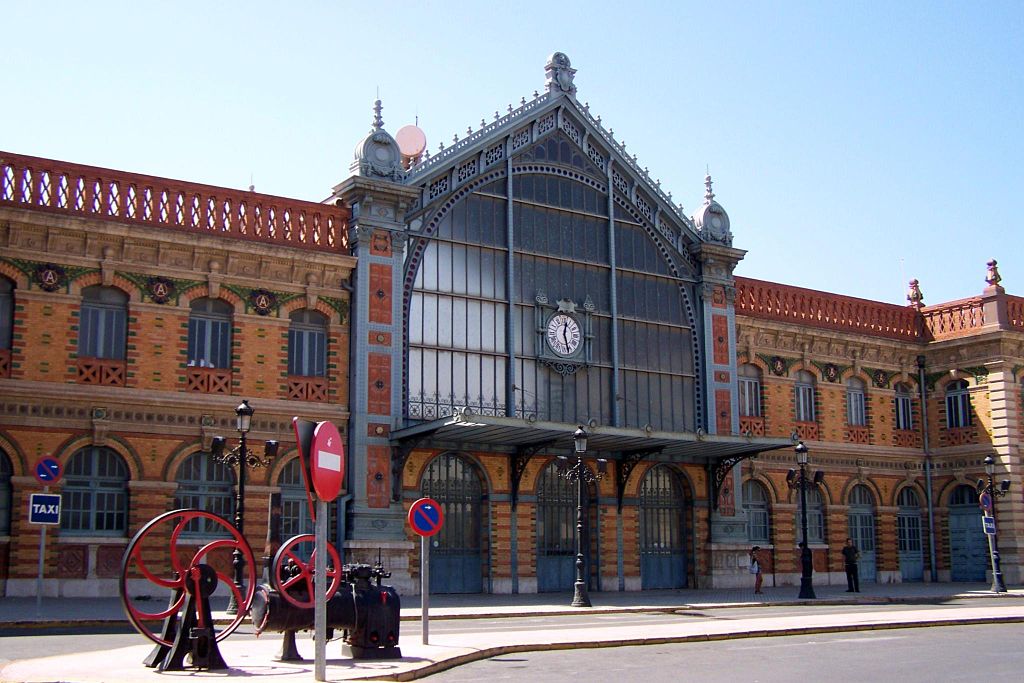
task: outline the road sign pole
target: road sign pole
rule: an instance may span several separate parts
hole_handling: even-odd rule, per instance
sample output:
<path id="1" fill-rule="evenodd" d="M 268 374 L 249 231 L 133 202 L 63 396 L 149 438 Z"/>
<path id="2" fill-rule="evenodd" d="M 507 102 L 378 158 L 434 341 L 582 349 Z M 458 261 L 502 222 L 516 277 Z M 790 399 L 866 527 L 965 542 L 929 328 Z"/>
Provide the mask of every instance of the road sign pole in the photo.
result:
<path id="1" fill-rule="evenodd" d="M 318 498 L 316 505 L 314 579 L 315 603 L 314 623 L 315 631 L 315 677 L 317 681 L 326 681 L 326 646 L 327 612 L 326 600 L 327 584 L 327 532 L 328 502 Z M 340 567 L 335 567 L 335 571 L 340 571 Z"/>
<path id="2" fill-rule="evenodd" d="M 47 525 L 41 525 L 39 548 L 39 552 L 38 569 L 36 585 L 36 608 L 37 616 L 41 616 L 43 578 L 45 551 L 46 543 Z"/>
<path id="3" fill-rule="evenodd" d="M 421 536 L 421 610 L 422 632 L 422 644 L 429 645 L 429 554 L 430 548 L 429 537 L 425 536 Z"/>

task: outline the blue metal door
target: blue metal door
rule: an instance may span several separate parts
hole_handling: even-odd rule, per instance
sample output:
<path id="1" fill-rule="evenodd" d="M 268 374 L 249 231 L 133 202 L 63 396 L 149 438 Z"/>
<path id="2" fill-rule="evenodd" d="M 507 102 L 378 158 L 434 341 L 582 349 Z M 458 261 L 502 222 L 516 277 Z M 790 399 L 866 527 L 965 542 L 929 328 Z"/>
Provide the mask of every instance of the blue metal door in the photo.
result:
<path id="1" fill-rule="evenodd" d="M 575 562 L 576 550 L 575 541 L 577 484 L 560 477 L 556 464 L 552 462 L 543 471 L 538 481 L 537 494 L 537 592 L 556 592 L 572 590 L 575 580 Z"/>
<path id="2" fill-rule="evenodd" d="M 950 502 L 949 525 L 951 560 L 951 580 L 968 582 L 985 581 L 988 564 L 988 550 L 987 541 L 982 526 L 980 510 L 975 491 L 969 486 L 959 486 L 954 492 Z"/>
<path id="3" fill-rule="evenodd" d="M 913 489 L 906 487 L 900 491 L 898 498 L 897 527 L 898 556 L 902 582 L 914 582 L 923 581 L 923 560 L 920 500 L 917 494 Z"/>
<path id="4" fill-rule="evenodd" d="M 483 561 L 481 547 L 481 522 L 484 512 L 481 481 L 472 465 L 460 455 L 444 454 L 433 460 L 427 468 L 422 481 L 422 495 L 438 502 L 444 512 L 444 522 L 440 532 L 430 538 L 430 593 L 478 593 L 483 591 Z"/>
<path id="5" fill-rule="evenodd" d="M 860 553 L 860 559 L 858 563 L 859 579 L 861 583 L 871 583 L 877 581 L 874 499 L 870 490 L 865 485 L 856 485 L 851 492 L 848 519 L 849 533 Z"/>
<path id="6" fill-rule="evenodd" d="M 640 533 L 641 589 L 655 589 L 678 588 L 686 586 L 686 559 L 684 537 L 684 501 L 676 475 L 666 466 L 654 466 L 646 475 L 641 485 L 640 498 Z"/>

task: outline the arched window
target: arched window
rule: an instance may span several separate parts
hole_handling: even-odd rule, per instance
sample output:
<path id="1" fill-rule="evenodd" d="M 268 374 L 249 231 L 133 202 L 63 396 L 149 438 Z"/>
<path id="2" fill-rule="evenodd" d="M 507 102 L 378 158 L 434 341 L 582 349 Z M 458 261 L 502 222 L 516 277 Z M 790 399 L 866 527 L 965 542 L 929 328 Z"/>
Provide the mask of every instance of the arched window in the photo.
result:
<path id="1" fill-rule="evenodd" d="M 13 469 L 9 458 L 3 450 L 0 450 L 0 536 L 9 536 L 11 525 L 11 503 L 12 499 L 11 490 L 11 478 L 13 474 Z"/>
<path id="2" fill-rule="evenodd" d="M 847 424 L 850 426 L 863 426 L 867 425 L 866 414 L 865 391 L 865 383 L 860 378 L 850 378 L 847 382 Z"/>
<path id="3" fill-rule="evenodd" d="M 951 429 L 970 426 L 972 424 L 971 407 L 968 385 L 965 380 L 957 380 L 947 385 L 945 401 L 946 407 L 947 427 Z"/>
<path id="4" fill-rule="evenodd" d="M 913 430 L 912 408 L 910 388 L 906 383 L 898 383 L 895 388 L 896 392 L 894 401 L 895 415 L 895 427 L 899 430 Z"/>
<path id="5" fill-rule="evenodd" d="M 801 370 L 796 374 L 795 395 L 795 413 L 797 422 L 814 422 L 816 418 L 815 407 L 815 380 L 813 375 L 809 372 Z"/>
<path id="6" fill-rule="evenodd" d="M 314 533 L 314 525 L 310 513 L 306 487 L 301 471 L 301 460 L 297 457 L 291 460 L 282 468 L 278 481 L 281 492 L 281 508 L 282 542 L 295 535 Z"/>
<path id="7" fill-rule="evenodd" d="M 73 534 L 104 535 L 125 535 L 127 530 L 128 490 L 129 471 L 122 457 L 110 448 L 90 446 L 79 450 L 70 457 L 66 466 L 62 496 L 61 531 Z"/>
<path id="8" fill-rule="evenodd" d="M 824 516 L 824 507 L 822 494 L 818 489 L 809 487 L 806 493 L 807 503 L 808 539 L 810 544 L 823 544 L 825 539 Z M 798 542 L 802 537 L 802 529 L 799 491 L 797 491 L 796 528 Z"/>
<path id="9" fill-rule="evenodd" d="M 79 328 L 78 353 L 79 358 L 91 358 L 115 360 L 124 360 L 126 351 L 127 295 L 114 287 L 91 286 L 83 289 Z"/>
<path id="10" fill-rule="evenodd" d="M 749 480 L 743 484 L 743 503 L 747 516 L 747 530 L 748 542 L 770 544 L 770 528 L 769 499 L 766 489 L 759 481 Z"/>
<path id="11" fill-rule="evenodd" d="M 233 485 L 234 481 L 234 470 L 216 461 L 209 452 L 200 451 L 192 454 L 179 466 L 176 478 L 178 486 L 175 496 L 175 508 L 197 508 L 220 515 L 231 524 L 233 523 L 234 507 Z M 192 520 L 186 530 L 187 534 L 197 536 L 222 535 L 224 530 L 210 520 Z"/>
<path id="12" fill-rule="evenodd" d="M 327 318 L 319 312 L 307 309 L 301 309 L 289 314 L 290 321 L 288 345 L 288 374 L 295 376 L 307 376 L 322 377 L 326 375 L 327 341 Z"/>
<path id="13" fill-rule="evenodd" d="M 230 304 L 222 300 L 203 297 L 193 301 L 190 305 L 191 311 L 189 319 L 188 338 L 188 366 L 194 366 L 226 369 L 231 367 L 231 327 L 233 310 Z"/>
<path id="14" fill-rule="evenodd" d="M 739 365 L 738 372 L 739 414 L 746 417 L 761 417 L 761 372 L 756 366 L 749 364 Z"/>

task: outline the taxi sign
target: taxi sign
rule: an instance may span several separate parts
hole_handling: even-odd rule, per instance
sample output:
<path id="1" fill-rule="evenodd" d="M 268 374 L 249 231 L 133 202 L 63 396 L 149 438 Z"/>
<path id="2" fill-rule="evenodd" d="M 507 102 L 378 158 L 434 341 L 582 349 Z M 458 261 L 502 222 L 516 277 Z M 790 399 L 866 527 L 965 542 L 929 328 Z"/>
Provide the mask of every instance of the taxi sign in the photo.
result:
<path id="1" fill-rule="evenodd" d="M 983 516 L 982 518 L 984 533 L 991 536 L 996 534 L 996 522 L 994 517 L 990 516 Z"/>
<path id="2" fill-rule="evenodd" d="M 50 456 L 46 456 L 39 459 L 35 465 L 33 472 L 37 480 L 44 485 L 49 485 L 57 483 L 61 479 L 62 473 L 62 469 L 60 463 L 56 458 Z"/>
<path id="3" fill-rule="evenodd" d="M 329 502 L 335 500 L 340 493 L 344 476 L 344 449 L 341 437 L 336 426 L 331 421 L 319 422 L 314 431 L 310 456 L 310 467 L 313 486 L 320 499 Z"/>
<path id="4" fill-rule="evenodd" d="M 408 514 L 408 521 L 414 532 L 423 537 L 433 536 L 439 532 L 443 524 L 444 516 L 441 506 L 431 498 L 421 498 L 413 503 Z"/>
<path id="5" fill-rule="evenodd" d="M 38 493 L 30 495 L 29 514 L 29 522 L 33 524 L 56 525 L 60 523 L 61 501 L 61 496 L 58 494 L 47 494 Z"/>

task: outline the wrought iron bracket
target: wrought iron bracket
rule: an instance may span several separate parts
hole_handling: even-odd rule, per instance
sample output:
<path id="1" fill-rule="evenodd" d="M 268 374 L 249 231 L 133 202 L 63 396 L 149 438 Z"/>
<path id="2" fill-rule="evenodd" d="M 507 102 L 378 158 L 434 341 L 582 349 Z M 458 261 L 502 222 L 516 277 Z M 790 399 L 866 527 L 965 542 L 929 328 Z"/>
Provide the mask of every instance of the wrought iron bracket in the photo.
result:
<path id="1" fill-rule="evenodd" d="M 622 510 L 626 485 L 634 469 L 646 456 L 653 455 L 660 453 L 662 449 L 651 449 L 622 452 L 619 460 L 617 460 L 616 473 L 617 511 L 621 512 Z"/>
<path id="2" fill-rule="evenodd" d="M 558 439 L 552 439 L 524 446 L 517 446 L 516 451 L 509 455 L 509 460 L 511 499 L 511 507 L 514 511 L 517 507 L 519 486 L 529 460 L 540 451 L 545 449 L 556 443 Z"/>
<path id="3" fill-rule="evenodd" d="M 756 457 L 757 453 L 746 454 L 726 457 L 715 462 L 711 469 L 711 478 L 712 484 L 711 493 L 713 510 L 718 510 L 719 504 L 720 491 L 723 484 L 734 466 L 744 460 Z"/>
<path id="4" fill-rule="evenodd" d="M 391 447 L 391 466 L 392 502 L 397 502 L 401 500 L 402 484 L 402 472 L 410 454 L 420 443 L 429 438 L 430 434 L 426 434 L 404 439 Z"/>

